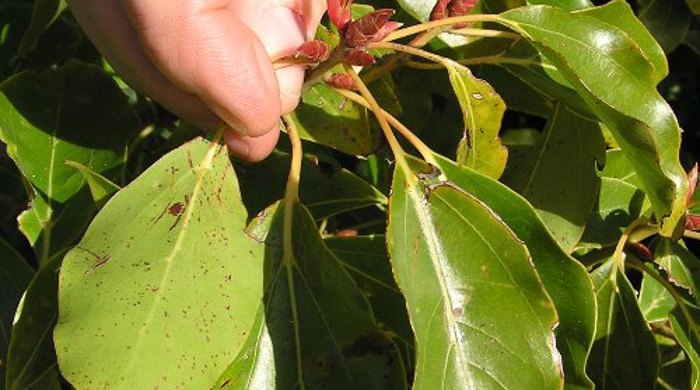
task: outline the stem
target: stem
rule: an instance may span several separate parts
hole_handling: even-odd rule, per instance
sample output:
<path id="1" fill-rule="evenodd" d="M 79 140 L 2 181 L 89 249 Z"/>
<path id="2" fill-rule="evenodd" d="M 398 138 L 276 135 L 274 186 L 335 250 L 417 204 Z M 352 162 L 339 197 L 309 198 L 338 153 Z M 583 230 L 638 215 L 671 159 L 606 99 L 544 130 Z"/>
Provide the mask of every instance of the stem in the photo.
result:
<path id="1" fill-rule="evenodd" d="M 697 232 L 689 230 L 685 230 L 683 234 L 684 237 L 696 240 L 700 240 L 700 232 Z"/>
<path id="2" fill-rule="evenodd" d="M 298 307 L 297 307 L 293 269 L 295 263 L 293 249 L 293 229 L 294 207 L 299 200 L 299 185 L 303 154 L 303 150 L 300 138 L 293 121 L 289 115 L 284 115 L 283 119 L 292 147 L 292 156 L 290 170 L 287 183 L 284 200 L 283 231 L 283 243 L 281 267 L 285 267 L 290 299 L 290 306 L 292 313 L 292 318 L 295 341 L 295 351 L 297 363 L 297 381 L 300 389 L 305 389 L 303 375 L 301 345 L 301 338 L 299 326 Z"/>
<path id="3" fill-rule="evenodd" d="M 397 68 L 408 59 L 408 55 L 405 53 L 398 53 L 388 57 L 388 60 L 382 63 L 381 65 L 373 67 L 362 77 L 366 84 L 370 84 L 382 76 L 383 74 L 391 72 Z M 440 34 L 449 30 L 449 27 L 444 27 L 426 31 L 425 31 L 414 38 L 408 45 L 410 46 L 419 48 L 424 46 Z"/>
<path id="4" fill-rule="evenodd" d="M 624 248 L 632 233 L 636 230 L 641 226 L 646 226 L 647 220 L 644 218 L 639 218 L 634 221 L 627 227 L 625 231 L 619 239 L 612 257 L 616 265 L 622 269 L 624 268 L 624 259 L 623 254 Z"/>
<path id="5" fill-rule="evenodd" d="M 476 14 L 474 15 L 465 15 L 456 17 L 452 17 L 434 21 L 427 22 L 412 26 L 400 29 L 392 33 L 383 40 L 386 42 L 393 41 L 429 30 L 441 27 L 462 23 L 493 22 L 499 20 L 498 15 L 486 14 Z"/>
<path id="6" fill-rule="evenodd" d="M 294 262 L 293 256 L 292 233 L 292 228 L 294 204 L 299 201 L 299 186 L 302 162 L 303 152 L 301 141 L 293 121 L 289 115 L 285 115 L 284 120 L 288 135 L 290 139 L 292 150 L 291 165 L 286 187 L 284 202 L 283 242 L 283 260 L 282 262 L 284 266 L 291 266 Z"/>
<path id="7" fill-rule="evenodd" d="M 380 108 L 383 115 L 390 124 L 405 138 L 414 146 L 425 160 L 427 162 L 433 165 L 438 165 L 434 158 L 432 150 L 418 137 L 413 134 L 410 130 L 391 114 Z M 348 99 L 369 109 L 372 108 L 365 98 L 351 91 L 340 89 L 334 89 L 340 94 Z"/>
<path id="8" fill-rule="evenodd" d="M 404 66 L 411 68 L 423 70 L 441 70 L 445 68 L 442 65 L 433 63 L 420 62 L 418 61 L 408 60 L 404 62 Z"/>
<path id="9" fill-rule="evenodd" d="M 411 171 L 405 158 L 405 151 L 401 148 L 400 144 L 391 130 L 386 113 L 379 105 L 376 100 L 360 77 L 349 64 L 343 64 L 345 70 L 352 78 L 360 93 L 377 119 L 382 130 L 399 165 L 407 172 L 411 172 Z"/>
<path id="10" fill-rule="evenodd" d="M 368 45 L 368 49 L 378 49 L 393 50 L 398 52 L 402 52 L 424 58 L 431 61 L 442 64 L 447 60 L 443 57 L 418 48 L 406 45 L 389 42 L 376 42 Z"/>
<path id="11" fill-rule="evenodd" d="M 465 28 L 463 29 L 453 30 L 449 32 L 452 34 L 477 37 L 494 38 L 499 38 L 511 40 L 517 40 L 521 38 L 520 34 L 497 30 L 484 29 L 472 28 Z"/>

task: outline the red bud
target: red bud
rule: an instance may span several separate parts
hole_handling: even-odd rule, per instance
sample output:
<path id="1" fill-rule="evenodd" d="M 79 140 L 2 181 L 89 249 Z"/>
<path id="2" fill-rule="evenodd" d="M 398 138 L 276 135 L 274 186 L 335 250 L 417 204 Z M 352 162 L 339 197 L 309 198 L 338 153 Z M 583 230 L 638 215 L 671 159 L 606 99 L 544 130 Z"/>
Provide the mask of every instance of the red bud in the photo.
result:
<path id="1" fill-rule="evenodd" d="M 688 191 L 686 199 L 686 206 L 688 206 L 692 203 L 692 199 L 697 186 L 698 178 L 698 165 L 697 162 L 688 174 Z"/>
<path id="2" fill-rule="evenodd" d="M 328 13 L 330 20 L 336 27 L 341 33 L 344 32 L 346 27 L 351 20 L 351 9 L 350 9 L 353 0 L 327 0 L 327 5 Z"/>
<path id="3" fill-rule="evenodd" d="M 377 42 L 384 37 L 378 39 L 379 34 L 389 34 L 383 29 L 395 11 L 391 9 L 381 9 L 369 13 L 357 20 L 350 23 L 345 34 L 345 38 L 346 44 L 350 47 L 363 47 L 372 42 Z"/>
<path id="4" fill-rule="evenodd" d="M 317 63 L 322 62 L 328 59 L 330 48 L 328 44 L 320 40 L 313 40 L 303 43 L 297 50 L 297 51 L 293 57 L 297 58 L 301 57 L 307 60 L 311 63 Z"/>
<path id="5" fill-rule="evenodd" d="M 447 8 L 451 0 L 438 0 L 436 4 L 431 12 L 430 16 L 430 20 L 433 21 L 444 19 L 448 16 L 448 12 Z"/>
<path id="6" fill-rule="evenodd" d="M 335 73 L 328 78 L 326 82 L 330 85 L 336 88 L 343 89 L 352 90 L 356 89 L 354 81 L 351 76 L 345 73 Z"/>
<path id="7" fill-rule="evenodd" d="M 370 66 L 376 63 L 376 61 L 374 57 L 366 51 L 362 49 L 353 49 L 345 56 L 345 60 L 349 65 L 360 66 Z"/>
<path id="8" fill-rule="evenodd" d="M 461 16 L 465 15 L 471 11 L 479 0 L 451 0 L 448 6 L 448 12 L 450 17 Z"/>
<path id="9" fill-rule="evenodd" d="M 687 230 L 695 231 L 700 230 L 700 216 L 696 215 L 689 215 L 686 220 L 685 227 L 686 231 Z"/>

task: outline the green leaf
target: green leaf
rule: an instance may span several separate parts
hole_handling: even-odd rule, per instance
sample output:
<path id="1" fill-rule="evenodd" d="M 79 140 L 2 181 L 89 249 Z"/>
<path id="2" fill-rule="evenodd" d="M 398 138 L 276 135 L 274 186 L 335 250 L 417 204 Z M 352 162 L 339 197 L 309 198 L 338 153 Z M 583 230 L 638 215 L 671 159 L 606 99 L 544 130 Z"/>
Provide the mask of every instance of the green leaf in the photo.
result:
<path id="1" fill-rule="evenodd" d="M 20 219 L 21 229 L 35 248 L 41 263 L 47 261 L 51 254 L 61 250 L 79 236 L 94 212 L 87 192 L 82 192 L 85 182 L 84 175 L 63 163 L 67 160 L 75 161 L 98 173 L 104 173 L 121 164 L 127 141 L 138 128 L 138 119 L 121 91 L 110 77 L 94 66 L 70 60 L 66 65 L 40 73 L 26 71 L 0 84 L 0 139 L 7 144 L 7 150 L 26 179 L 31 183 L 32 199 L 31 207 Z"/>
<path id="2" fill-rule="evenodd" d="M 591 389 L 592 385 L 585 372 L 586 359 L 594 337 L 596 309 L 592 283 L 585 268 L 579 263 L 562 251 L 532 206 L 519 195 L 500 183 L 464 168 L 457 167 L 453 162 L 440 156 L 436 156 L 439 168 L 450 182 L 477 198 L 496 213 L 503 221 L 527 246 L 538 273 L 547 291 L 556 307 L 560 322 L 556 331 L 557 339 L 557 347 L 562 356 L 567 389 Z M 427 167 L 421 169 L 426 172 Z"/>
<path id="3" fill-rule="evenodd" d="M 593 346 L 588 365 L 589 374 L 596 384 L 596 389 L 647 389 L 654 388 L 658 373 L 659 357 L 656 342 L 638 306 L 635 292 L 623 271 L 619 269 L 614 259 L 604 263 L 592 273 L 598 304 L 598 318 L 596 332 L 596 340 Z"/>
<path id="4" fill-rule="evenodd" d="M 5 381 L 6 359 L 10 344 L 14 316 L 21 297 L 31 280 L 34 272 L 23 257 L 14 250 L 4 239 L 0 238 L 0 363 L 0 388 L 3 388 Z"/>
<path id="5" fill-rule="evenodd" d="M 666 53 L 670 53 L 682 43 L 689 31 L 693 20 L 693 15 L 685 0 L 638 0 L 640 8 L 638 14 L 639 20 L 645 25 Z"/>
<path id="6" fill-rule="evenodd" d="M 301 103 L 292 115 L 293 120 L 298 128 L 301 138 L 321 144 L 351 155 L 368 155 L 377 149 L 381 143 L 380 133 L 372 129 L 369 123 L 366 109 L 348 100 L 334 91 L 329 87 L 323 84 L 317 84 L 303 93 Z"/>
<path id="7" fill-rule="evenodd" d="M 35 0 L 34 2 L 31 21 L 21 40 L 17 53 L 19 57 L 24 57 L 36 47 L 40 37 L 46 30 L 66 8 L 67 6 L 64 0 Z"/>
<path id="8" fill-rule="evenodd" d="M 57 292 L 58 288 L 58 274 L 63 256 L 62 252 L 53 257 L 36 273 L 27 290 L 18 310 L 18 319 L 12 330 L 12 337 L 8 357 L 8 363 L 6 375 L 6 390 L 61 390 L 57 365 L 56 356 L 52 334 L 58 314 Z"/>
<path id="9" fill-rule="evenodd" d="M 692 370 L 691 389 L 695 390 L 700 389 L 700 329 L 697 324 L 700 324 L 700 309 L 688 305 L 687 310 L 691 317 L 687 318 L 685 314 L 678 306 L 673 310 L 669 319 L 671 323 L 674 334 L 679 343 L 683 348 L 691 363 Z"/>
<path id="10" fill-rule="evenodd" d="M 430 184 L 418 179 L 415 172 L 407 172 L 399 165 L 395 171 L 390 207 L 387 240 L 396 278 L 405 296 L 416 339 L 417 358 L 413 389 L 454 388 L 465 389 L 506 388 L 515 387 L 544 389 L 560 388 L 563 383 L 561 361 L 555 346 L 554 329 L 558 321 L 555 309 L 533 267 L 528 249 L 491 209 L 470 194 L 449 183 Z M 518 318 L 518 331 L 512 326 L 512 318 Z"/>
<path id="11" fill-rule="evenodd" d="M 264 322 L 261 309 L 246 345 L 221 378 L 215 389 L 260 389 L 287 388 L 332 389 L 336 388 L 359 389 L 406 389 L 405 375 L 393 344 L 376 326 L 370 305 L 349 274 L 324 243 L 310 214 L 300 203 L 292 204 L 290 234 L 292 238 L 290 252 L 285 254 L 284 241 L 283 202 L 269 214 L 266 234 Z"/>
<path id="12" fill-rule="evenodd" d="M 65 164 L 76 169 L 85 177 L 94 201 L 100 207 L 113 195 L 121 188 L 100 174 L 81 164 L 73 161 L 66 161 Z"/>
<path id="13" fill-rule="evenodd" d="M 82 235 L 96 212 L 97 208 L 88 189 L 84 188 L 72 197 L 68 202 L 61 204 L 53 204 L 51 208 L 41 194 L 37 192 L 35 188 L 31 187 L 30 191 L 35 191 L 28 209 L 18 216 L 19 228 L 33 247 L 40 263 L 45 263 L 50 257 L 74 244 Z"/>
<path id="14" fill-rule="evenodd" d="M 215 382 L 221 372 L 242 347 L 262 296 L 262 247 L 246 236 L 243 230 L 246 214 L 239 196 L 237 182 L 224 146 L 198 138 L 163 157 L 127 187 L 113 197 L 93 221 L 81 242 L 67 255 L 61 268 L 59 298 L 60 316 L 55 332 L 56 347 L 63 375 L 76 387 L 174 388 L 178 387 L 207 388 Z"/>
<path id="15" fill-rule="evenodd" d="M 473 76 L 469 69 L 453 61 L 445 60 L 444 63 L 447 69 L 449 77 L 462 110 L 464 122 L 464 132 L 457 151 L 457 163 L 469 167 L 496 179 L 500 177 L 504 170 L 508 156 L 507 150 L 502 144 L 498 136 L 505 109 L 505 104 L 501 98 L 488 83 Z"/>
<path id="16" fill-rule="evenodd" d="M 606 151 L 606 160 L 604 169 L 599 173 L 601 177 L 601 188 L 598 202 L 588 219 L 582 240 L 583 246 L 598 248 L 614 246 L 617 242 L 626 228 L 635 220 L 641 216 L 648 206 L 645 195 L 639 188 L 640 180 L 629 161 L 619 148 Z"/>
<path id="17" fill-rule="evenodd" d="M 550 116 L 553 109 L 551 99 L 545 96 L 532 86 L 508 71 L 505 67 L 493 66 L 482 66 L 479 70 L 478 76 L 488 81 L 504 100 L 508 109 L 546 118 Z M 506 146 L 509 146 L 504 138 L 504 133 L 502 140 Z"/>
<path id="18" fill-rule="evenodd" d="M 0 85 L 0 110 L 3 114 L 0 118 L 0 139 L 7 144 L 8 152 L 27 179 L 52 202 L 64 202 L 79 191 L 84 182 L 83 176 L 73 168 L 65 165 L 64 161 L 71 160 L 82 164 L 96 172 L 102 173 L 121 163 L 126 142 L 139 127 L 138 119 L 129 105 L 125 96 L 110 77 L 94 66 L 70 60 L 65 66 L 40 73 L 24 72 Z"/>
<path id="19" fill-rule="evenodd" d="M 622 30 L 584 13 L 569 13 L 560 9 L 543 6 L 531 6 L 506 12 L 500 16 L 499 21 L 520 33 L 536 46 L 560 71 L 610 130 L 635 169 L 662 225 L 661 233 L 665 236 L 672 236 L 685 212 L 685 195 L 687 191 L 687 181 L 678 157 L 680 142 L 680 129 L 672 110 L 656 91 L 654 80 L 658 71 L 635 42 Z"/>
<path id="20" fill-rule="evenodd" d="M 654 260 L 667 272 L 669 281 L 680 287 L 686 289 L 695 299 L 696 306 L 700 300 L 698 296 L 700 285 L 700 260 L 683 245 L 666 239 L 662 239 L 657 241 L 654 251 Z"/>
<path id="21" fill-rule="evenodd" d="M 675 305 L 675 301 L 668 291 L 653 278 L 646 274 L 644 274 L 641 285 L 638 301 L 639 307 L 647 322 L 666 321 L 671 311 Z"/>
<path id="22" fill-rule="evenodd" d="M 667 59 L 662 48 L 650 32 L 630 10 L 629 6 L 625 1 L 613 0 L 602 6 L 590 8 L 581 12 L 581 15 L 590 16 L 621 30 L 632 40 L 633 40 L 653 67 L 654 71 L 652 81 L 657 84 L 668 75 L 669 71 Z"/>
<path id="23" fill-rule="evenodd" d="M 599 124 L 580 117 L 560 105 L 556 105 L 544 133 L 535 147 L 527 151 L 511 164 L 503 179 L 505 183 L 529 200 L 566 253 L 571 253 L 583 233 L 586 220 L 595 202 L 600 183 L 595 164 L 605 162 L 605 143 Z"/>
<path id="24" fill-rule="evenodd" d="M 571 11 L 575 10 L 588 8 L 593 6 L 592 2 L 588 0 L 527 0 L 527 3 L 531 5 L 544 5 L 555 6 L 567 10 Z"/>
<path id="25" fill-rule="evenodd" d="M 626 227 L 640 216 L 645 197 L 641 190 L 621 180 L 602 177 L 600 193 L 597 205 L 587 219 L 586 226 L 581 242 L 586 246 L 596 248 L 614 246 L 621 236 Z"/>
<path id="26" fill-rule="evenodd" d="M 353 278 L 372 306 L 378 324 L 397 334 L 407 347 L 413 348 L 413 334 L 408 317 L 405 300 L 394 279 L 389 258 L 386 247 L 386 240 L 384 236 L 366 236 L 362 237 L 337 237 L 324 239 L 325 243 L 338 259 L 343 267 Z"/>
<path id="27" fill-rule="evenodd" d="M 319 159 L 309 156 L 303 160 L 300 188 L 300 197 L 302 201 L 310 210 L 316 219 L 322 219 L 345 212 L 373 205 L 386 205 L 387 197 L 371 185 L 348 170 L 322 164 Z M 268 206 L 284 196 L 285 185 L 291 160 L 290 155 L 282 152 L 274 152 L 271 156 L 259 163 L 253 164 L 237 164 L 236 170 L 239 177 L 242 196 L 250 215 L 255 215 L 262 211 Z"/>

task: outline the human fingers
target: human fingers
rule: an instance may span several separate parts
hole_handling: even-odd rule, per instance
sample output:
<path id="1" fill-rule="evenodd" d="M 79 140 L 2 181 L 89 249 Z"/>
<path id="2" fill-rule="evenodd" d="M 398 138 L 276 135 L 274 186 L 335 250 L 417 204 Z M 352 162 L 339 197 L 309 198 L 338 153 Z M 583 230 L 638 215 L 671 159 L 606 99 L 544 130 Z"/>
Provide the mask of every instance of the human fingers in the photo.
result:
<path id="1" fill-rule="evenodd" d="M 194 94 L 180 89 L 169 81 L 153 64 L 144 51 L 118 0 L 67 0 L 72 12 L 93 43 L 101 52 L 111 65 L 130 86 L 139 92 L 152 98 L 177 115 L 202 127 L 215 127 L 218 121 L 216 115 Z"/>
<path id="2" fill-rule="evenodd" d="M 274 0 L 262 1 L 244 0 L 238 2 L 235 11 L 239 18 L 250 27 L 260 39 L 272 61 L 291 55 L 306 41 L 314 37 L 316 29 L 325 9 L 325 0 Z M 288 113 L 294 110 L 299 100 L 304 77 L 304 66 L 289 66 L 276 71 L 280 92 L 281 107 L 282 113 Z"/>
<path id="3" fill-rule="evenodd" d="M 120 0 L 148 55 L 159 70 L 181 89 L 194 93 L 231 127 L 243 135 L 258 136 L 265 134 L 276 125 L 281 112 L 278 84 L 267 52 L 253 31 L 240 20 L 235 10 L 239 2 L 224 0 Z"/>
<path id="4" fill-rule="evenodd" d="M 260 161 L 269 155 L 276 146 L 280 132 L 277 125 L 268 132 L 261 136 L 255 137 L 249 137 L 230 131 L 225 132 L 224 139 L 229 149 L 233 154 L 242 159 L 247 161 L 254 162 Z"/>

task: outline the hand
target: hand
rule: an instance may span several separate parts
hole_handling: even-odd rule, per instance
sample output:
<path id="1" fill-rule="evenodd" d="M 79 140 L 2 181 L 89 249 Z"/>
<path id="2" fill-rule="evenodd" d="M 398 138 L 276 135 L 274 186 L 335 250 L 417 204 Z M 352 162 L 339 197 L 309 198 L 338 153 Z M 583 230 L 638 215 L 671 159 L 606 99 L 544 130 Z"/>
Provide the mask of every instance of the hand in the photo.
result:
<path id="1" fill-rule="evenodd" d="M 95 45 L 127 83 L 140 92 L 152 97 L 174 113 L 203 127 L 213 128 L 223 121 L 232 129 L 224 136 L 230 150 L 241 158 L 251 161 L 261 160 L 272 151 L 279 135 L 279 116 L 290 112 L 298 105 L 304 73 L 302 66 L 293 66 L 274 71 L 272 61 L 293 54 L 302 43 L 312 38 L 325 8 L 325 0 L 68 0 L 71 10 Z"/>

